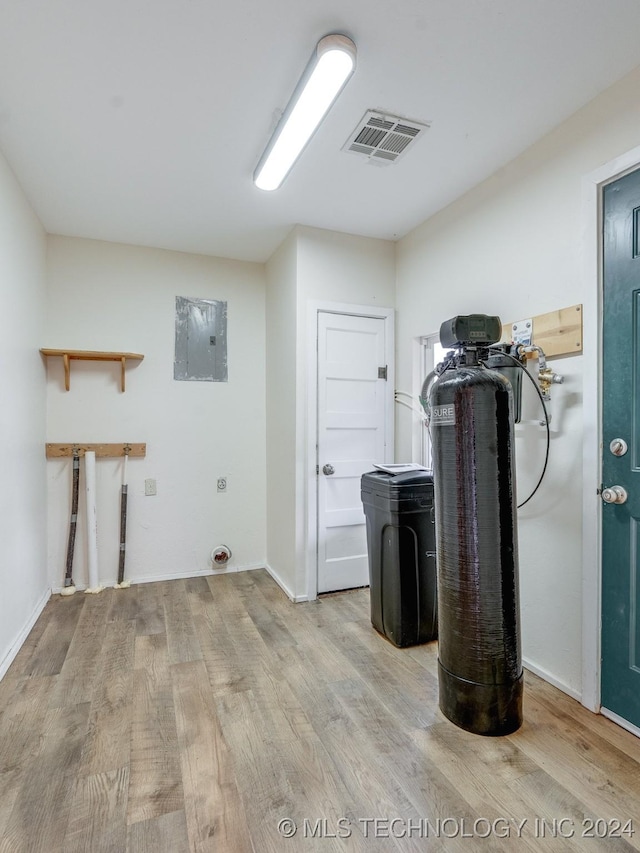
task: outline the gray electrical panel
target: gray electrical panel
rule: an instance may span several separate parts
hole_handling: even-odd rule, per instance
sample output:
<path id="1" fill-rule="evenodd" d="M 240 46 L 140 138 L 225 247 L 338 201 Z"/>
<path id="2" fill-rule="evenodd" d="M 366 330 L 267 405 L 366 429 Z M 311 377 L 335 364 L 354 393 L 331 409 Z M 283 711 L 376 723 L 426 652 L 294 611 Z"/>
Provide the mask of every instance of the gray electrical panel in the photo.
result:
<path id="1" fill-rule="evenodd" d="M 183 380 L 225 382 L 228 380 L 227 360 L 227 301 L 191 298 L 176 296 L 174 380 Z"/>

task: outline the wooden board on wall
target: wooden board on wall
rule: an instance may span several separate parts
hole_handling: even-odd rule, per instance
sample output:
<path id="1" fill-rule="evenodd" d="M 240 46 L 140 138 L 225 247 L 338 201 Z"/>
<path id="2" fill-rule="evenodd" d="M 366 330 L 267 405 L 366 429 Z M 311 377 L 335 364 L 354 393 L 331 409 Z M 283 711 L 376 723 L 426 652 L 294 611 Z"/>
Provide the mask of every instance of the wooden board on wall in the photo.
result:
<path id="1" fill-rule="evenodd" d="M 540 347 L 548 358 L 582 353 L 582 305 L 578 304 L 531 318 L 533 322 L 532 344 Z M 503 324 L 503 340 L 507 341 L 511 340 L 512 323 Z"/>
<path id="2" fill-rule="evenodd" d="M 76 444 L 46 443 L 46 454 L 47 458 L 71 457 L 75 448 L 80 456 L 84 456 L 86 451 L 92 451 L 96 453 L 96 457 L 121 457 L 125 455 L 125 448 L 128 448 L 127 455 L 131 457 L 144 457 L 146 454 L 146 443 L 100 443 L 96 444 L 80 443 Z"/>

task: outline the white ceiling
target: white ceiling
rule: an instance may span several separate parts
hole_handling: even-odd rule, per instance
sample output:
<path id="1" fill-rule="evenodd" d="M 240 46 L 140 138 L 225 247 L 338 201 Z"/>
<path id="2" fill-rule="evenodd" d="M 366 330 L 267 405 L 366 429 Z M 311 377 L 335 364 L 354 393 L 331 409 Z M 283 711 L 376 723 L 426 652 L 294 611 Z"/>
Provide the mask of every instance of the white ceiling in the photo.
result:
<path id="1" fill-rule="evenodd" d="M 261 261 L 267 259 L 295 223 L 389 239 L 400 237 L 503 165 L 601 91 L 640 63 L 640 3 L 636 0 L 328 0 L 237 0 L 223 5 L 215 0 L 4 0 L 0 5 L 0 145 L 48 232 Z M 344 32 L 358 44 L 358 64 L 355 75 L 280 190 L 267 195 L 252 185 L 252 172 L 318 39 L 329 32 Z M 397 164 L 380 168 L 339 150 L 367 108 L 433 124 L 424 138 Z"/>

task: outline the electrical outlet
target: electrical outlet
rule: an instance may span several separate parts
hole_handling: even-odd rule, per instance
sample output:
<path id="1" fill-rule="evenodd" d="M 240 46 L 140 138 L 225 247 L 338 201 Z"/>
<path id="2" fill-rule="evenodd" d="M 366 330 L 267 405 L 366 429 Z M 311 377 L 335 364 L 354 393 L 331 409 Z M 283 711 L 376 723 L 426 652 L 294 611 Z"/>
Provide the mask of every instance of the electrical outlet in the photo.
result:
<path id="1" fill-rule="evenodd" d="M 155 479 L 151 478 L 145 480 L 145 496 L 153 496 L 157 495 L 157 484 Z"/>
<path id="2" fill-rule="evenodd" d="M 225 492 L 227 489 L 227 478 L 225 477 L 219 477 L 217 480 L 217 491 L 220 492 Z"/>

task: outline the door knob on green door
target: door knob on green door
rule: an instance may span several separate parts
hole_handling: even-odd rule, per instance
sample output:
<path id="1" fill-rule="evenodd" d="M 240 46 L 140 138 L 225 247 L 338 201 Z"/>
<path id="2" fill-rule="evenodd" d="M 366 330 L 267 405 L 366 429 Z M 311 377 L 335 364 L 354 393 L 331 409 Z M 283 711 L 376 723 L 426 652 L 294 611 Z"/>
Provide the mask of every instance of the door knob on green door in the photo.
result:
<path id="1" fill-rule="evenodd" d="M 622 504 L 626 502 L 629 495 L 623 486 L 615 485 L 602 490 L 602 499 L 605 503 L 612 504 Z"/>

